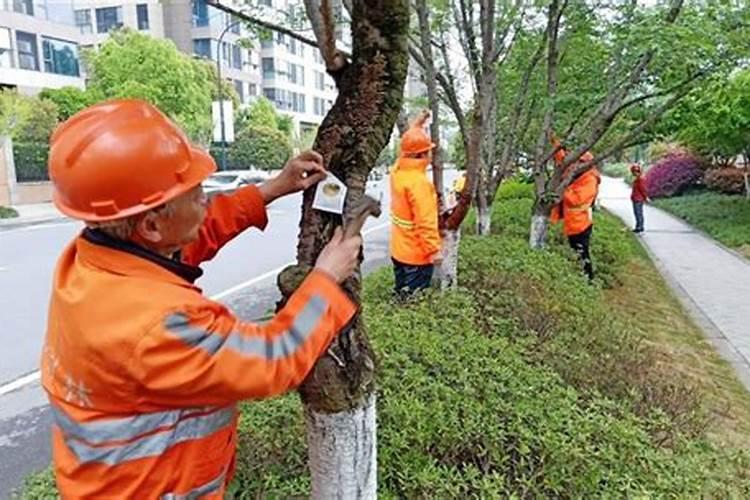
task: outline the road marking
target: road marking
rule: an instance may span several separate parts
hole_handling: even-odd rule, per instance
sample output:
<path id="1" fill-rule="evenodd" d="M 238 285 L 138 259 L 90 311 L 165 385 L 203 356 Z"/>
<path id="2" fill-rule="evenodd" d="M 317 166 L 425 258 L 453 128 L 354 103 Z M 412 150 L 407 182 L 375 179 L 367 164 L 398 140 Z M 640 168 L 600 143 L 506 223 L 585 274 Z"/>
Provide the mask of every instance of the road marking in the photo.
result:
<path id="1" fill-rule="evenodd" d="M 21 377 L 11 382 L 4 385 L 0 386 L 0 397 L 6 394 L 19 389 L 27 385 L 35 382 L 40 379 L 40 373 L 38 370 L 36 371 Z"/>
<path id="2" fill-rule="evenodd" d="M 294 260 L 245 282 L 239 284 L 208 298 L 212 300 L 218 300 L 271 277 L 278 273 L 288 266 L 294 264 Z M 38 370 L 21 377 L 9 383 L 0 386 L 0 397 L 40 380 L 40 372 Z M 389 226 L 389 222 L 378 225 L 362 231 L 362 237 L 383 229 Z"/>

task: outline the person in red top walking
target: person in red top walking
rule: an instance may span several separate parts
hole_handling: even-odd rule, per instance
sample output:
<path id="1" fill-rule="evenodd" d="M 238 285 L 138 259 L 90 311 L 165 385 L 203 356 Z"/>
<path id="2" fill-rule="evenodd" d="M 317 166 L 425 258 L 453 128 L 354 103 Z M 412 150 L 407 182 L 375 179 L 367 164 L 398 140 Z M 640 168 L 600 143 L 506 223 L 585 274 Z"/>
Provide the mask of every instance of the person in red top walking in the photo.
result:
<path id="1" fill-rule="evenodd" d="M 640 165 L 634 163 L 629 169 L 634 177 L 634 181 L 632 187 L 631 198 L 636 224 L 633 231 L 636 233 L 642 233 L 644 230 L 644 213 L 643 209 L 644 203 L 650 201 Z"/>

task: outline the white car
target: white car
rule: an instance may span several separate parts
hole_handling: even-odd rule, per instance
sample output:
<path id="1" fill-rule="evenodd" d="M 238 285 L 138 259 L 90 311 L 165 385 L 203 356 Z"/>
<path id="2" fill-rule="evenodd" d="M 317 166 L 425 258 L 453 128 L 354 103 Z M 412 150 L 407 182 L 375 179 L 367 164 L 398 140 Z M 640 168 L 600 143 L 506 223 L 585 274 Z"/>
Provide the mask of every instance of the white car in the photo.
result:
<path id="1" fill-rule="evenodd" d="M 230 193 L 241 187 L 251 184 L 258 184 L 264 182 L 269 176 L 267 172 L 256 170 L 235 170 L 231 171 L 218 171 L 210 176 L 202 183 L 203 189 L 207 196 L 211 196 L 220 193 Z"/>

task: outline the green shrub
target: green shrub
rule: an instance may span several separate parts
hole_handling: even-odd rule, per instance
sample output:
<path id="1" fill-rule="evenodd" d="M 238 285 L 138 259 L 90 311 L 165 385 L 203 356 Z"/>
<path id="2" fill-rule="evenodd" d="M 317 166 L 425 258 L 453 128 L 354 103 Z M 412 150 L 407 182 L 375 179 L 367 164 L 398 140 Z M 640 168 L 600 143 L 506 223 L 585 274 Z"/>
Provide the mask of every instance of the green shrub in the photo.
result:
<path id="1" fill-rule="evenodd" d="M 601 166 L 601 173 L 608 176 L 625 179 L 630 177 L 630 163 L 622 163 L 606 163 Z"/>
<path id="2" fill-rule="evenodd" d="M 534 199 L 534 184 L 523 182 L 515 179 L 511 179 L 502 183 L 499 188 L 496 198 L 497 200 L 520 199 Z"/>
<path id="3" fill-rule="evenodd" d="M 11 218 L 13 218 L 18 217 L 18 213 L 15 209 L 8 207 L 0 206 L 0 219 Z"/>
<path id="4" fill-rule="evenodd" d="M 288 161 L 292 154 L 291 146 L 288 139 L 283 132 L 269 128 L 250 125 L 239 132 L 235 139 L 235 142 L 230 145 L 227 153 L 229 169 L 242 169 L 255 168 L 268 170 L 279 169 Z"/>
<path id="5" fill-rule="evenodd" d="M 16 172 L 16 177 L 18 182 L 36 182 L 49 180 L 48 167 L 49 145 L 45 142 L 13 142 L 13 148 L 14 160 Z"/>
<path id="6" fill-rule="evenodd" d="M 57 107 L 57 117 L 61 122 L 67 119 L 84 108 L 93 104 L 99 99 L 91 93 L 76 87 L 69 86 L 56 89 L 48 88 L 41 91 L 38 97 L 51 101 L 55 103 Z"/>
<path id="7" fill-rule="evenodd" d="M 665 209 L 704 231 L 727 246 L 738 247 L 750 244 L 750 201 L 739 195 L 729 195 L 711 192 L 700 192 L 673 198 L 655 200 L 655 206 Z"/>

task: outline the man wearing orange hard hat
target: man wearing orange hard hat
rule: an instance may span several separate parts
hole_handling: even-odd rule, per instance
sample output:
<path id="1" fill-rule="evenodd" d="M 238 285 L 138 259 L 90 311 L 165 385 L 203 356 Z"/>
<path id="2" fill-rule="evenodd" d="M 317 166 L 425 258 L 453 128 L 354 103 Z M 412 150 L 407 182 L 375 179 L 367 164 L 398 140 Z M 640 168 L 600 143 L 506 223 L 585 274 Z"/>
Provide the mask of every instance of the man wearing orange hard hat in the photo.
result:
<path id="1" fill-rule="evenodd" d="M 426 177 L 426 170 L 431 162 L 434 144 L 423 128 L 430 114 L 424 111 L 401 137 L 399 158 L 392 169 L 390 178 L 391 194 L 391 253 L 394 269 L 396 293 L 402 297 L 430 287 L 435 265 L 441 261 L 441 241 L 438 224 L 437 196 L 433 183 Z"/>
<path id="2" fill-rule="evenodd" d="M 340 230 L 319 257 L 315 267 L 289 301 L 267 324 L 254 324 L 240 320 L 226 307 L 205 297 L 194 281 L 203 274 L 198 264 L 214 257 L 221 247 L 248 227 L 265 228 L 267 221 L 266 205 L 280 196 L 303 190 L 325 177 L 321 156 L 309 151 L 289 161 L 278 176 L 259 187 L 247 186 L 228 196 L 219 195 L 208 204 L 200 183 L 217 168 L 209 154 L 190 143 L 181 130 L 156 108 L 140 100 L 115 100 L 86 108 L 59 126 L 51 137 L 49 165 L 56 207 L 87 226 L 63 252 L 55 271 L 41 371 L 53 414 L 53 459 L 57 485 L 63 498 L 221 498 L 233 474 L 237 436 L 237 401 L 278 395 L 300 384 L 332 339 L 351 319 L 356 308 L 339 285 L 356 268 L 361 242 L 359 237 L 344 239 Z"/>
<path id="3" fill-rule="evenodd" d="M 569 242 L 570 247 L 575 251 L 579 258 L 586 275 L 591 282 L 594 278 L 594 271 L 590 251 L 590 245 L 593 228 L 593 209 L 598 193 L 601 178 L 595 165 L 591 164 L 589 168 L 576 174 L 571 183 L 564 192 L 562 199 L 553 209 L 551 215 L 551 223 L 556 224 L 559 220 L 563 220 L 563 231 Z M 551 142 L 557 150 L 554 155 L 554 161 L 559 169 L 562 165 L 568 153 L 557 138 L 552 137 Z M 590 151 L 585 151 L 577 161 L 571 164 L 563 175 L 567 175 L 568 171 L 586 163 L 592 162 L 594 158 Z"/>

